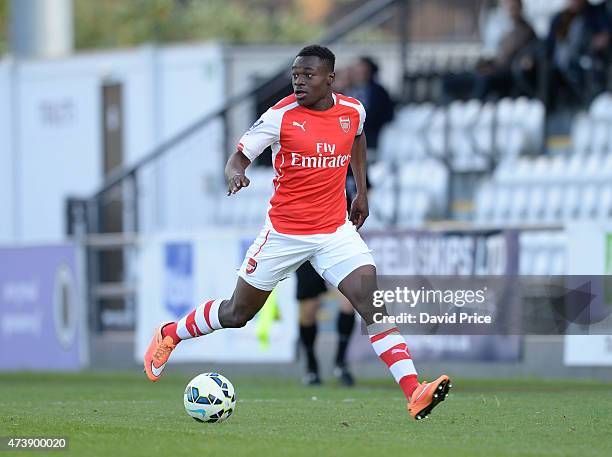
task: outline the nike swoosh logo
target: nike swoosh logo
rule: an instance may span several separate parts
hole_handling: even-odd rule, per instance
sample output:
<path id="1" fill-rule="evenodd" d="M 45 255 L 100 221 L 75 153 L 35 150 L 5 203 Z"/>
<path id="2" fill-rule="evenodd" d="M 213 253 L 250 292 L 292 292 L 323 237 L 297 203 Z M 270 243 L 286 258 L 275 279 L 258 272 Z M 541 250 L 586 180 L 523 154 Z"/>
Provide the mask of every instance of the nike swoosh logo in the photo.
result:
<path id="1" fill-rule="evenodd" d="M 419 400 L 419 399 L 427 390 L 431 385 L 432 384 L 427 384 L 427 385 L 420 393 L 415 400 L 415 402 Z"/>
<path id="2" fill-rule="evenodd" d="M 165 363 L 163 364 L 158 368 L 155 367 L 152 361 L 151 363 L 151 370 L 153 374 L 155 377 L 159 377 L 163 371 L 164 368 L 166 364 Z"/>
<path id="3" fill-rule="evenodd" d="M 391 352 L 392 355 L 399 353 L 405 353 L 406 351 L 399 349 L 393 349 Z"/>

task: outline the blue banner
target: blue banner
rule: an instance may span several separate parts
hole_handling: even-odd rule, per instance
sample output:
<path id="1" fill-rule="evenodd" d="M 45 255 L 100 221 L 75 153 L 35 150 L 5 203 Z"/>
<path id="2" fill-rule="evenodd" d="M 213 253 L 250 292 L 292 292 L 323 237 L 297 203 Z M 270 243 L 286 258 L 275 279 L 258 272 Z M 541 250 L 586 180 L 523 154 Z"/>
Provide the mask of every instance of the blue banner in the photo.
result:
<path id="1" fill-rule="evenodd" d="M 193 256 L 193 248 L 191 243 L 187 242 L 174 242 L 165 244 L 164 274 L 165 282 L 165 295 L 164 299 L 165 307 L 177 318 L 184 316 L 188 312 L 195 307 L 194 298 L 194 279 Z"/>
<path id="2" fill-rule="evenodd" d="M 0 370 L 36 370 L 67 371 L 81 369 L 87 361 L 86 330 L 84 315 L 85 309 L 81 288 L 76 249 L 73 245 L 62 244 L 58 245 L 0 248 Z"/>

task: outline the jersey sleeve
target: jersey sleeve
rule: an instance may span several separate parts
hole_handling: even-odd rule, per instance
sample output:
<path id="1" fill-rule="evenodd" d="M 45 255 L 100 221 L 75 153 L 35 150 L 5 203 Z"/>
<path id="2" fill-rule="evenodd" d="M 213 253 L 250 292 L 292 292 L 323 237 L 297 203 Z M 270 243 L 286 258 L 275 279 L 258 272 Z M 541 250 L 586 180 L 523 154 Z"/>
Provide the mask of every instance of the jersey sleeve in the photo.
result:
<path id="1" fill-rule="evenodd" d="M 358 128 L 356 134 L 357 137 L 363 133 L 363 128 L 365 121 L 366 117 L 366 113 L 365 109 L 361 103 L 358 103 L 357 108 L 357 110 L 359 114 L 359 121 Z"/>
<path id="2" fill-rule="evenodd" d="M 248 159 L 252 161 L 256 158 L 269 146 L 279 141 L 280 137 L 281 114 L 272 109 L 268 109 L 251 127 L 242 137 L 239 142 L 237 149 L 245 155 Z"/>

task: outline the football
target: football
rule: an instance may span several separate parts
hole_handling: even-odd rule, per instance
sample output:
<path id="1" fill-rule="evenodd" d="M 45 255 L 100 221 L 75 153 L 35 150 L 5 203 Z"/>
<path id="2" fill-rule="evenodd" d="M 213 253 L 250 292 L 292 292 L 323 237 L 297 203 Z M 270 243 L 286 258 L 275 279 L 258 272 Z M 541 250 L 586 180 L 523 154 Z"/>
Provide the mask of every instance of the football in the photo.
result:
<path id="1" fill-rule="evenodd" d="M 184 394 L 184 405 L 187 413 L 194 419 L 199 422 L 223 422 L 231 416 L 235 408 L 236 402 L 236 398 L 234 388 L 230 381 L 225 377 L 217 373 L 205 373 L 197 376 L 190 381 L 186 387 Z"/>

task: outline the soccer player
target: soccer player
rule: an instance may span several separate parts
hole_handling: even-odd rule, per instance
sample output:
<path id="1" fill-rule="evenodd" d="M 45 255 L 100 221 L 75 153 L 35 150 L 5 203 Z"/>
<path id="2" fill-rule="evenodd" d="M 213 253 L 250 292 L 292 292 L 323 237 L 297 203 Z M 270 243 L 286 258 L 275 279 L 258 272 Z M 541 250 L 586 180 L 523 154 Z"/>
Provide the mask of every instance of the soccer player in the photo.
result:
<path id="1" fill-rule="evenodd" d="M 426 417 L 435 406 L 445 398 L 451 385 L 448 376 L 443 375 L 432 382 L 418 382 L 415 368 L 405 341 L 394 325 L 374 324 L 373 315 L 381 310 L 373 307 L 373 294 L 377 289 L 375 264 L 371 252 L 357 231 L 363 224 L 369 213 L 366 189 L 366 139 L 363 133 L 365 110 L 358 100 L 333 92 L 335 55 L 327 48 L 313 44 L 302 49 L 294 60 L 291 70 L 294 93 L 281 100 L 262 115 L 241 139 L 235 153 L 229 157 L 225 170 L 229 195 L 235 194 L 250 183 L 245 171 L 250 164 L 267 146 L 272 146 L 272 162 L 277 174 L 273 180 L 274 190 L 264 227 L 248 251 L 239 272 L 235 289 L 230 299 L 208 299 L 177 322 L 162 323 L 156 330 L 144 357 L 145 372 L 151 381 L 157 381 L 162 374 L 170 354 L 181 341 L 205 335 L 221 329 L 243 327 L 259 311 L 278 282 L 308 260 L 322 277 L 338 289 L 348 299 L 364 321 L 375 352 L 388 367 L 407 398 L 409 415 L 418 420 Z M 347 219 L 345 195 L 345 181 L 350 162 L 357 188 Z"/>

